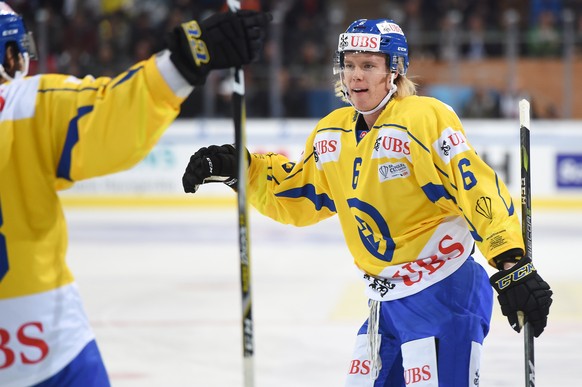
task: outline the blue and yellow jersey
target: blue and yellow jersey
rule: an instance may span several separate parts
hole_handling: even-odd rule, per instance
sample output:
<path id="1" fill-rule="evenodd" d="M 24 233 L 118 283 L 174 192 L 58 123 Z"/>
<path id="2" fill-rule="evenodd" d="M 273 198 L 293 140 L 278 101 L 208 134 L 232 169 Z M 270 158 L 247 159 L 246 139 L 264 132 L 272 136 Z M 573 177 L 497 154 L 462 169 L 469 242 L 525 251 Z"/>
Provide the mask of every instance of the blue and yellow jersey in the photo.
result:
<path id="1" fill-rule="evenodd" d="M 452 273 L 470 255 L 475 243 L 491 265 L 494 257 L 512 248 L 524 248 L 519 221 L 509 192 L 497 175 L 476 153 L 466 136 L 460 120 L 452 109 L 438 100 L 427 97 L 411 96 L 399 100 L 394 99 L 389 102 L 371 130 L 359 142 L 355 139 L 357 112 L 351 107 L 337 109 L 320 121 L 307 140 L 301 159 L 293 163 L 280 154 L 253 154 L 249 171 L 249 201 L 262 213 L 282 223 L 305 226 L 337 214 L 349 249 L 369 286 L 369 296 L 381 300 L 398 298 L 417 292 Z"/>
<path id="2" fill-rule="evenodd" d="M 0 327 L 4 333 L 2 344 L 3 354 L 13 354 L 0 359 L 0 385 L 31 385 L 51 375 L 70 361 L 93 336 L 88 324 L 70 271 L 66 264 L 67 234 L 65 219 L 57 191 L 69 187 L 78 181 L 128 169 L 144 158 L 178 114 L 183 98 L 176 95 L 163 76 L 156 57 L 139 63 L 113 79 L 86 77 L 82 79 L 64 75 L 37 75 L 0 85 Z M 30 340 L 19 340 L 27 335 Z"/>

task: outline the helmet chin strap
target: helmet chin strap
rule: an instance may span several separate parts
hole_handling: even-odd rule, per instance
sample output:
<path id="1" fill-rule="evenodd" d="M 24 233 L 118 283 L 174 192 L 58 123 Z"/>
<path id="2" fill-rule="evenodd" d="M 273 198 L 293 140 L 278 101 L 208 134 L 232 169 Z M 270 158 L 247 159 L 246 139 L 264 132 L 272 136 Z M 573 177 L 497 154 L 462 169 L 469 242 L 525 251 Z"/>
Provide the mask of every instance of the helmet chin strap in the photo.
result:
<path id="1" fill-rule="evenodd" d="M 363 115 L 369 115 L 375 113 L 384 107 L 388 102 L 392 96 L 397 90 L 397 87 L 394 82 L 395 77 L 396 73 L 391 73 L 391 77 L 390 82 L 391 87 L 387 94 L 380 102 L 377 106 L 370 110 L 366 111 L 362 111 L 356 108 L 352 102 L 349 94 L 345 85 L 342 80 L 342 90 L 348 101 L 357 112 Z M 342 77 L 343 79 L 343 74 Z"/>

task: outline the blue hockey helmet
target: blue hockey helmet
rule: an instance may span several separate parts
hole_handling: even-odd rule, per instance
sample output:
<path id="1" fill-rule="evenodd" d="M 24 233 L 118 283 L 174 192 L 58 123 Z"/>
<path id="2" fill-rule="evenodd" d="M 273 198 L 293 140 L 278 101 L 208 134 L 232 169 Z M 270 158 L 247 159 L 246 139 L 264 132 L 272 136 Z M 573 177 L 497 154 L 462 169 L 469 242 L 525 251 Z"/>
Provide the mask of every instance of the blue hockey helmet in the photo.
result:
<path id="1" fill-rule="evenodd" d="M 22 17 L 14 12 L 10 6 L 4 2 L 0 2 L 0 74 L 8 80 L 14 79 L 5 72 L 3 64 L 5 63 L 7 46 L 11 43 L 15 44 L 20 54 L 22 54 L 24 61 L 24 68 L 18 71 L 18 76 L 25 76 L 28 72 L 29 59 L 36 59 L 36 51 L 33 39 L 31 33 L 26 31 Z"/>
<path id="2" fill-rule="evenodd" d="M 345 52 L 371 52 L 382 53 L 386 55 L 388 59 L 388 65 L 391 72 L 398 73 L 402 75 L 406 74 L 409 65 L 408 54 L 408 46 L 406 38 L 400 26 L 390 19 L 361 19 L 353 22 L 344 33 L 340 34 L 336 59 L 340 68 L 343 67 L 343 58 Z"/>

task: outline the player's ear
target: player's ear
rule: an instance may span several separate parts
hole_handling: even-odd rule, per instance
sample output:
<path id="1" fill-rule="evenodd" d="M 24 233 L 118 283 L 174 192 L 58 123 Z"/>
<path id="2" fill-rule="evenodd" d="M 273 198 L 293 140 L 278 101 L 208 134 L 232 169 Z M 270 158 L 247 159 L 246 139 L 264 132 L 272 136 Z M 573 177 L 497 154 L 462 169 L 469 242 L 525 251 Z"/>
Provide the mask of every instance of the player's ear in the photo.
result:
<path id="1" fill-rule="evenodd" d="M 8 74 L 12 76 L 16 73 L 16 71 L 22 70 L 22 60 L 16 47 L 12 44 L 8 44 L 6 47 L 6 52 L 4 66 Z"/>
<path id="2" fill-rule="evenodd" d="M 395 83 L 396 83 L 396 79 L 400 76 L 399 75 L 397 72 L 393 73 L 389 72 L 387 75 L 386 80 L 386 84 L 389 89 L 391 86 L 391 82 L 393 78 L 394 82 Z"/>

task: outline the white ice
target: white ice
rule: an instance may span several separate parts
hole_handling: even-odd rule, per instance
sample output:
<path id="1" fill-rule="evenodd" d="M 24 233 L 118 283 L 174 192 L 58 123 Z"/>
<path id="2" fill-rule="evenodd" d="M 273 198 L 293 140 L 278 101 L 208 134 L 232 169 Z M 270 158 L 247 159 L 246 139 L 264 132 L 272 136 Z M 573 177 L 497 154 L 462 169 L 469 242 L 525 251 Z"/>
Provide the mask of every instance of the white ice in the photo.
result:
<path id="1" fill-rule="evenodd" d="M 161 208 L 66 208 L 70 237 L 68 261 L 75 274 L 114 387 L 157 387 L 166 386 L 243 387 L 241 304 L 236 209 Z M 252 289 L 255 342 L 254 370 L 256 387 L 328 387 L 343 386 L 356 333 L 367 313 L 362 285 L 356 277 L 355 270 L 335 218 L 304 229 L 281 225 L 254 212 L 250 212 Z M 537 210 L 533 210 L 533 257 L 539 272 L 553 287 L 555 294 L 548 327 L 542 336 L 535 340 L 536 377 L 540 386 L 579 386 L 579 367 L 582 362 L 582 287 L 579 271 L 582 212 Z M 495 302 L 492 328 L 484 346 L 480 387 L 524 386 L 523 336 L 512 331 Z"/>

